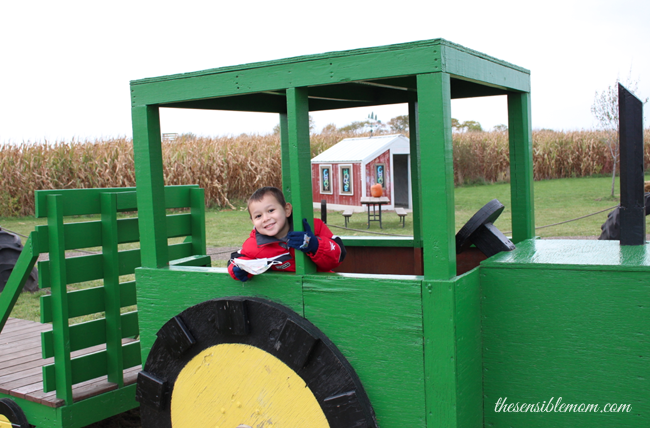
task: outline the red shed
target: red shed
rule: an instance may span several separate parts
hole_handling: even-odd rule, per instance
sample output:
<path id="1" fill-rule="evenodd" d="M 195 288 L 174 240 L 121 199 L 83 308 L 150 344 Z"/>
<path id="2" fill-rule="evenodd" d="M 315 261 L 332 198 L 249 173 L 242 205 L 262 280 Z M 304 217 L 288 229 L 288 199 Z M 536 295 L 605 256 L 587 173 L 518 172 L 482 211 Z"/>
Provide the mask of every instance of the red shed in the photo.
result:
<path id="1" fill-rule="evenodd" d="M 376 183 L 382 184 L 384 196 L 388 196 L 390 203 L 383 209 L 393 209 L 397 207 L 411 209 L 409 139 L 402 135 L 397 134 L 358 138 L 347 138 L 312 159 L 312 188 L 315 207 L 319 207 L 321 200 L 326 199 L 329 209 L 340 210 L 351 208 L 359 212 L 365 209 L 360 202 L 361 196 L 370 196 L 370 186 Z"/>

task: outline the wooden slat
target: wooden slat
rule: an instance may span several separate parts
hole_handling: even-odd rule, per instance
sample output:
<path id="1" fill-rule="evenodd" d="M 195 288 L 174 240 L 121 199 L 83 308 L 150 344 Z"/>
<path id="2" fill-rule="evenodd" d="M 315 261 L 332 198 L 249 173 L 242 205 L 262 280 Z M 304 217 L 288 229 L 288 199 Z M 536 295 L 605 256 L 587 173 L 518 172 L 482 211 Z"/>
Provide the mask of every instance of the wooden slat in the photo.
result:
<path id="1" fill-rule="evenodd" d="M 190 213 L 182 213 L 184 214 L 167 215 L 167 232 L 168 238 L 174 237 L 178 237 L 191 235 L 192 232 L 191 215 Z"/>
<path id="2" fill-rule="evenodd" d="M 89 222 L 64 223 L 65 245 L 65 250 L 73 250 L 94 247 L 98 247 L 102 246 L 101 221 L 87 221 Z M 138 222 L 138 218 L 124 218 L 118 220 L 118 243 L 122 244 L 124 243 L 137 242 L 139 239 Z M 46 250 L 49 246 L 48 229 L 48 225 L 40 225 L 36 227 L 39 248 Z"/>
<path id="3" fill-rule="evenodd" d="M 36 204 L 35 215 L 38 218 L 43 218 L 48 216 L 47 196 L 51 195 L 62 195 L 63 216 L 98 214 L 100 213 L 100 208 L 99 195 L 108 192 L 132 192 L 136 190 L 133 187 L 129 188 L 124 188 L 103 188 L 81 189 L 51 190 L 40 190 L 35 192 L 35 200 Z"/>
<path id="4" fill-rule="evenodd" d="M 209 267 L 211 266 L 211 259 L 209 255 L 200 256 L 196 255 L 174 260 L 170 260 L 170 266 L 189 266 L 200 267 L 204 266 Z"/>
<path id="5" fill-rule="evenodd" d="M 106 374 L 107 358 L 106 350 L 82 355 L 71 359 L 72 384 L 76 384 L 84 381 L 102 376 Z M 122 346 L 124 366 L 131 367 L 140 363 L 140 341 L 135 341 Z M 46 392 L 52 391 L 57 383 L 56 378 L 55 365 L 51 364 L 43 367 L 44 378 L 43 389 Z"/>
<path id="6" fill-rule="evenodd" d="M 117 225 L 117 198 L 115 194 L 102 194 L 101 199 L 101 216 L 103 240 L 102 245 L 105 300 L 105 318 L 104 339 L 106 343 L 107 369 L 107 379 L 119 388 L 123 386 L 123 357 L 121 340 L 122 336 L 122 321 L 120 313 L 119 255 Z"/>
<path id="7" fill-rule="evenodd" d="M 106 339 L 106 322 L 105 318 L 99 319 L 77 324 L 70 326 L 70 341 L 71 351 L 75 351 L 105 343 Z M 121 328 L 122 338 L 133 337 L 139 334 L 137 311 L 126 313 L 121 315 Z M 43 358 L 48 358 L 54 356 L 52 333 L 51 331 L 41 333 L 42 339 Z"/>
<path id="8" fill-rule="evenodd" d="M 205 189 L 197 187 L 190 189 L 191 211 L 191 232 L 193 249 L 192 251 L 194 255 L 202 255 L 207 254 L 206 243 L 205 207 Z"/>
<path id="9" fill-rule="evenodd" d="M 102 286 L 68 292 L 69 310 L 69 318 L 73 318 L 104 311 L 104 291 Z M 135 281 L 121 282 L 121 306 L 123 307 L 135 305 L 137 302 Z M 45 295 L 41 297 L 41 323 L 48 323 L 52 321 L 51 295 Z"/>

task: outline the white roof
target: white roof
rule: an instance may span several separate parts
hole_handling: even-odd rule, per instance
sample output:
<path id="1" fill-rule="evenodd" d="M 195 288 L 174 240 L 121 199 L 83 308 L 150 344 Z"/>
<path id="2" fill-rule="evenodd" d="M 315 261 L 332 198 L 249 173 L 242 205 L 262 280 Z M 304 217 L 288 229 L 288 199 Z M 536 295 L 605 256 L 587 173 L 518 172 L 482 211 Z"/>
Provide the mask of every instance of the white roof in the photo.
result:
<path id="1" fill-rule="evenodd" d="M 381 135 L 369 137 L 355 138 L 348 138 L 341 141 L 312 159 L 312 163 L 345 162 L 358 162 L 367 163 L 381 154 L 390 148 L 394 154 L 409 154 L 409 139 L 399 133 L 392 135 Z"/>

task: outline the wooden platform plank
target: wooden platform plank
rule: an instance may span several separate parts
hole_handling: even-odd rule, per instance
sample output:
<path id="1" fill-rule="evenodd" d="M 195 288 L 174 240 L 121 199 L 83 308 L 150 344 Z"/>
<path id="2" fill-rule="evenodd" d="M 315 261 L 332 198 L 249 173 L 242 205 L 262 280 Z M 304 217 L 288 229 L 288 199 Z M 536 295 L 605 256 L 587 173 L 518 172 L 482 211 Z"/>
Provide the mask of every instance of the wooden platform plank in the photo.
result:
<path id="1" fill-rule="evenodd" d="M 14 342 L 23 338 L 27 338 L 35 332 L 40 334 L 41 331 L 51 330 L 51 325 L 47 324 L 42 325 L 26 326 L 22 328 L 7 332 L 5 334 L 4 330 L 0 336 L 0 343 L 4 344 Z"/>
<path id="2" fill-rule="evenodd" d="M 35 354 L 36 353 L 40 353 L 40 345 L 41 344 L 37 343 L 29 345 L 24 345 L 19 348 L 13 349 L 8 353 L 4 355 L 0 355 L 0 366 L 4 366 L 6 362 L 7 363 L 11 361 L 16 360 L 20 361 L 24 357 Z"/>
<path id="3" fill-rule="evenodd" d="M 8 374 L 0 377 L 0 389 L 7 383 L 11 382 L 15 380 L 24 378 L 36 374 L 42 373 L 42 367 L 34 367 L 34 368 L 23 370 L 13 373 Z"/>
<path id="4" fill-rule="evenodd" d="M 31 321 L 9 318 L 5 328 L 0 335 L 0 392 L 55 408 L 65 404 L 63 400 L 57 398 L 55 391 L 43 393 L 42 366 L 53 363 L 53 358 L 41 359 L 40 332 L 51 330 L 51 324 L 43 324 Z M 73 400 L 76 402 L 116 389 L 116 384 L 107 381 L 107 375 L 73 385 Z M 124 385 L 129 385 L 137 382 L 137 373 L 141 370 L 140 366 L 124 369 Z M 106 349 L 104 344 L 73 352 L 71 355 L 73 358 Z M 121 340 L 123 344 L 135 341 L 135 339 L 128 338 Z"/>
<path id="5" fill-rule="evenodd" d="M 41 366 L 52 363 L 53 359 L 42 360 L 41 355 L 39 349 L 38 352 L 32 355 L 25 357 L 20 360 L 12 360 L 8 362 L 3 363 L 2 368 L 0 368 L 0 376 L 22 370 L 31 368 L 37 366 Z"/>

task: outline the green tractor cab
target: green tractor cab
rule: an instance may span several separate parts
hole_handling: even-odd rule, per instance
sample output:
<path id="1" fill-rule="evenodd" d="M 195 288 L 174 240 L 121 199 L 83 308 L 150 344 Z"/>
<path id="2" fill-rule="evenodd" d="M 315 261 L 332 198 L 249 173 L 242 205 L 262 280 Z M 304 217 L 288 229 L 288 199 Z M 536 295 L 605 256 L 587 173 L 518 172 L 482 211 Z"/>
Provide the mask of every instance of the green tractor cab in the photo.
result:
<path id="1" fill-rule="evenodd" d="M 648 314 L 650 257 L 646 246 L 624 247 L 613 241 L 537 240 L 534 235 L 530 78 L 528 70 L 438 38 L 426 41 L 298 57 L 141 80 L 130 82 L 137 186 L 136 199 L 140 247 L 134 285 L 116 286 L 115 271 L 121 264 L 110 252 L 123 235 L 114 216 L 121 204 L 101 195 L 102 226 L 106 239 L 105 273 L 111 273 L 106 292 L 106 356 L 76 364 L 88 376 L 97 363 L 122 393 L 106 406 L 116 411 L 140 404 L 143 427 L 217 426 L 222 427 L 471 427 L 646 426 L 650 423 Z M 313 220 L 309 133 L 309 112 L 400 103 L 408 104 L 410 123 L 410 153 L 413 237 L 343 237 L 348 253 L 344 268 L 334 273 L 319 273 L 305 254 L 296 252 L 296 273 L 268 272 L 244 283 L 232 279 L 225 268 L 205 267 L 205 225 L 199 213 L 185 220 L 169 220 L 167 210 L 174 199 L 164 185 L 160 125 L 160 108 L 198 109 L 277 113 L 280 124 L 283 192 L 294 208 L 294 218 Z M 502 207 L 488 202 L 457 238 L 455 228 L 451 99 L 506 95 L 507 99 L 512 217 L 512 251 L 494 250 L 485 261 L 468 243 L 480 228 L 489 228 Z M 66 339 L 67 301 L 62 260 L 55 257 L 49 273 L 59 286 L 51 301 L 54 322 L 53 351 L 63 368 L 48 369 L 68 416 L 83 405 L 69 389 L 80 377 L 63 380 L 71 357 Z M 136 291 L 139 341 L 120 346 L 119 302 Z M 55 425 L 28 399 L 14 399 L 33 426 L 77 426 L 70 418 Z M 184 206 L 203 212 L 199 188 L 183 196 Z M 48 237 L 60 255 L 67 239 L 52 231 Z M 129 364 L 136 364 L 137 381 L 119 375 Z M 187 237 L 181 249 L 170 246 L 168 238 L 181 234 Z M 50 196 L 47 203 L 56 213 L 61 202 Z M 60 224 L 60 214 L 51 214 L 53 224 Z M 11 293 L 21 285 L 9 280 Z"/>

